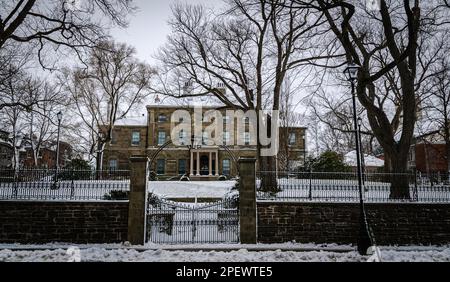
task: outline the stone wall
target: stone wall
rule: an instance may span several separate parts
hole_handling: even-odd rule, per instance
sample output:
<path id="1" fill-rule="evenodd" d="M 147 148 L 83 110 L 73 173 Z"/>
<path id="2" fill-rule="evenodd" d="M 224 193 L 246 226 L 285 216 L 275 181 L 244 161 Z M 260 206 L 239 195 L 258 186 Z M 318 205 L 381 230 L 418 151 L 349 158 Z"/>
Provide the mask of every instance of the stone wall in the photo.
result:
<path id="1" fill-rule="evenodd" d="M 305 243 L 330 243 L 351 244 L 356 242 L 356 237 L 358 233 L 359 207 L 357 203 L 280 203 L 258 202 L 257 206 L 258 214 L 258 241 L 265 243 L 273 243 L 294 241 Z M 450 244 L 450 204 L 415 204 L 407 203 L 401 204 L 381 203 L 379 204 L 366 204 L 367 217 L 376 239 L 377 244 L 383 245 L 436 244 Z"/>
<path id="2" fill-rule="evenodd" d="M 110 243 L 123 242 L 127 240 L 128 220 L 128 201 L 77 202 L 41 201 L 0 201 L 0 243 L 37 243 L 60 242 L 83 243 Z"/>

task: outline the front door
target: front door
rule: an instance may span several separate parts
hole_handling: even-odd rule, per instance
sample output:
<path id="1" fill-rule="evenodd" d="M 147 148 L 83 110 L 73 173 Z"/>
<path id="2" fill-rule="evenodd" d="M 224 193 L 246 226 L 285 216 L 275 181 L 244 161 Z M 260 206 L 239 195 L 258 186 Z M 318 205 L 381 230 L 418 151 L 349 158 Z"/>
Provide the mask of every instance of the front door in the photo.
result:
<path id="1" fill-rule="evenodd" d="M 204 155 L 203 154 L 200 158 L 200 175 L 209 175 L 209 160 L 208 156 Z"/>

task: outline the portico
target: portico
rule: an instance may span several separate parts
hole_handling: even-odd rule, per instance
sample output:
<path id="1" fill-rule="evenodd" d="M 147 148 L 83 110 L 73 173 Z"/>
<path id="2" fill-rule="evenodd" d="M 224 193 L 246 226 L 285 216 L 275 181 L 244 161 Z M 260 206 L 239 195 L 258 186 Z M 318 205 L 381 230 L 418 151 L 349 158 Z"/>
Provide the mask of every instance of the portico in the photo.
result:
<path id="1" fill-rule="evenodd" d="M 210 147 L 204 146 L 200 148 L 192 148 L 190 151 L 190 176 L 202 176 L 206 177 L 211 176 L 219 176 L 219 160 L 218 147 Z"/>

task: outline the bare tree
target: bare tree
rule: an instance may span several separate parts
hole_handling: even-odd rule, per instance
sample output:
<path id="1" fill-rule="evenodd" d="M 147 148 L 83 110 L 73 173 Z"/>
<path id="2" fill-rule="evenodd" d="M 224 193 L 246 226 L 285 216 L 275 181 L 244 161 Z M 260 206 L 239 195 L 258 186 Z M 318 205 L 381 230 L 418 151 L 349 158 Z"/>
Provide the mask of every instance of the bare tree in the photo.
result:
<path id="1" fill-rule="evenodd" d="M 437 74 L 432 77 L 432 83 L 429 84 L 429 88 L 430 94 L 422 103 L 424 119 L 431 125 L 425 135 L 439 135 L 444 141 L 446 145 L 446 158 L 448 171 L 450 172 L 450 63 L 447 56 L 441 58 L 438 66 L 437 67 Z"/>
<path id="2" fill-rule="evenodd" d="M 24 122 L 26 123 L 27 141 L 30 144 L 34 167 L 40 167 L 39 159 L 43 145 L 50 145 L 55 141 L 57 129 L 57 120 L 56 115 L 59 110 L 66 106 L 58 86 L 51 84 L 45 80 L 29 79 L 26 83 L 25 87 L 26 95 L 31 98 L 29 99 L 43 101 L 31 107 L 33 108 L 25 114 Z"/>
<path id="3" fill-rule="evenodd" d="M 174 5 L 173 10 L 173 17 L 171 21 L 172 31 L 167 43 L 158 56 L 162 64 L 159 74 L 161 87 L 153 90 L 158 93 L 179 98 L 209 95 L 216 100 L 228 107 L 246 110 L 279 110 L 282 84 L 288 71 L 303 65 L 334 56 L 334 48 L 312 48 L 322 45 L 319 38 L 324 31 L 318 29 L 326 19 L 310 10 L 294 9 L 290 1 L 240 0 L 227 1 L 226 11 L 220 14 L 208 11 L 203 6 L 183 5 Z M 276 163 L 273 157 L 259 157 L 258 162 L 261 170 L 276 171 Z M 186 92 L 184 86 L 187 81 L 194 82 L 192 91 Z M 258 157 L 261 148 L 258 141 Z M 270 116 L 267 122 L 270 131 Z M 217 87 L 218 83 L 224 87 Z"/>
<path id="4" fill-rule="evenodd" d="M 380 5 L 378 10 L 371 10 L 359 2 L 330 0 L 320 0 L 313 2 L 296 0 L 297 5 L 319 10 L 323 12 L 334 35 L 339 41 L 344 51 L 348 62 L 352 61 L 362 67 L 358 73 L 356 92 L 359 100 L 366 111 L 369 123 L 373 133 L 384 150 L 387 169 L 392 172 L 403 173 L 407 172 L 408 156 L 416 120 L 417 90 L 427 77 L 427 65 L 420 61 L 420 48 L 432 47 L 433 38 L 440 36 L 437 27 L 445 17 L 446 11 L 437 9 L 432 3 L 419 5 L 419 1 L 391 1 L 379 0 Z M 408 180 L 403 177 L 394 177 L 391 181 L 391 198 L 410 198 Z M 396 97 L 391 99 L 391 106 L 387 106 L 388 97 Z M 392 96 L 386 95 L 386 91 L 393 92 Z M 423 40 L 428 35 L 433 35 Z"/>
<path id="5" fill-rule="evenodd" d="M 89 147 L 88 151 L 91 156 L 96 158 L 97 169 L 102 170 L 103 151 L 106 145 L 111 139 L 112 133 L 116 120 L 126 116 L 131 110 L 142 103 L 149 94 L 149 84 L 153 71 L 149 66 L 138 61 L 135 57 L 135 51 L 131 46 L 108 41 L 98 48 L 92 49 L 88 61 L 89 69 L 76 68 L 66 73 L 65 77 L 60 78 L 63 84 L 68 81 L 64 89 L 71 95 L 71 102 L 79 119 L 81 119 L 84 133 L 89 134 L 84 137 Z"/>
<path id="6" fill-rule="evenodd" d="M 90 0 L 86 1 L 72 0 L 42 1 L 30 0 L 17 0 L 13 1 L 2 1 L 0 8 L 0 50 L 10 41 L 30 44 L 36 48 L 39 60 L 42 66 L 46 67 L 43 58 L 43 54 L 49 50 L 59 50 L 67 48 L 76 51 L 78 55 L 83 48 L 96 46 L 99 40 L 104 40 L 106 36 L 104 32 L 104 28 L 106 23 L 102 18 L 107 18 L 115 24 L 121 26 L 126 26 L 126 16 L 135 9 L 131 4 L 131 0 L 115 0 L 111 1 L 101 0 Z"/>

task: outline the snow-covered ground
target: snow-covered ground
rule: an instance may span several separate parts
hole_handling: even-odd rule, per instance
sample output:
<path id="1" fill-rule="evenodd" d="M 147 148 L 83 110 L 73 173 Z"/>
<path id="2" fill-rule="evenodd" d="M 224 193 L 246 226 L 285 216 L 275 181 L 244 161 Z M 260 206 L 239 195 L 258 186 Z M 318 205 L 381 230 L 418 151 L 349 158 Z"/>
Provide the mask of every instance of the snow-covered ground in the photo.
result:
<path id="1" fill-rule="evenodd" d="M 148 188 L 149 192 L 153 192 L 159 196 L 167 198 L 193 198 L 197 197 L 212 198 L 221 198 L 235 186 L 236 182 L 234 181 L 148 181 Z"/>
<path id="2" fill-rule="evenodd" d="M 134 248 L 121 245 L 79 245 L 75 246 L 65 245 L 42 245 L 38 246 L 16 245 L 0 245 L 0 262 L 19 261 L 24 262 L 28 261 L 51 262 L 84 261 L 88 262 L 99 261 L 113 262 L 117 261 L 196 262 L 365 262 L 370 260 L 371 256 L 361 256 L 352 247 L 335 245 L 326 246 L 311 244 L 287 244 L 268 245 L 259 244 L 252 247 L 244 245 L 228 245 L 229 251 L 226 251 L 227 245 L 218 245 L 217 249 L 213 249 L 215 245 L 198 245 L 198 249 L 184 249 L 180 246 L 171 249 L 161 245 L 157 247 L 148 246 L 144 248 Z M 450 262 L 450 246 L 440 247 L 422 247 L 411 246 L 407 247 L 380 247 L 382 261 L 407 262 Z M 197 245 L 190 245 L 191 248 Z"/>

